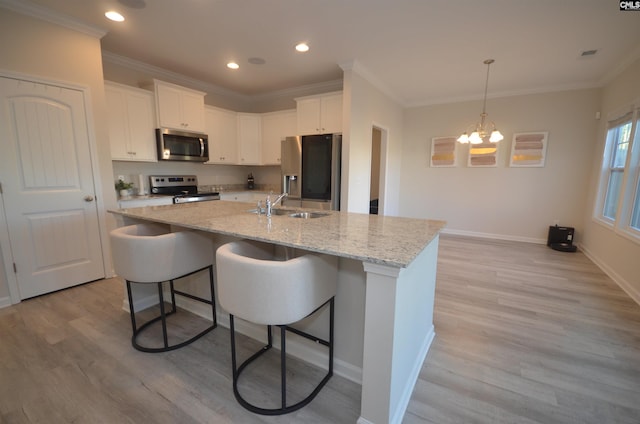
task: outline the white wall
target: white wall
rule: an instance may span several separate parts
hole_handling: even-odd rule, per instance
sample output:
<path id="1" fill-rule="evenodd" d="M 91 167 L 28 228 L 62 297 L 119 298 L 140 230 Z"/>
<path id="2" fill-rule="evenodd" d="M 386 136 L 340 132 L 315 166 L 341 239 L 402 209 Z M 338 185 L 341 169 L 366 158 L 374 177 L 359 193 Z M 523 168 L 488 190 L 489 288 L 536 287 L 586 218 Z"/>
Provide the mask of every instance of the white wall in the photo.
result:
<path id="1" fill-rule="evenodd" d="M 481 100 L 461 103 L 412 108 L 405 111 L 404 140 L 402 156 L 400 215 L 447 220 L 447 231 L 465 234 L 537 242 L 546 242 L 548 227 L 558 221 L 560 225 L 575 227 L 577 242 L 582 239 L 584 209 L 586 205 L 587 187 L 594 149 L 597 124 L 595 114 L 599 107 L 599 89 L 590 89 L 490 99 L 486 103 L 490 120 L 494 120 L 505 137 L 499 144 L 497 168 L 467 168 L 468 145 L 457 145 L 458 165 L 452 168 L 430 168 L 429 163 L 431 138 L 439 136 L 456 136 L 479 119 L 482 106 Z M 548 146 L 545 166 L 541 168 L 512 168 L 508 166 L 511 142 L 514 132 L 549 131 Z"/>
<path id="2" fill-rule="evenodd" d="M 382 145 L 381 154 L 384 158 L 386 151 L 386 165 L 379 170 L 386 178 L 384 185 L 380 187 L 382 208 L 379 213 L 386 215 L 398 215 L 401 152 L 403 131 L 402 120 L 402 107 L 364 78 L 352 70 L 346 70 L 344 75 L 343 108 L 343 165 L 341 210 L 352 212 L 369 213 L 369 202 L 372 144 L 372 130 L 374 126 L 382 129 L 387 135 L 386 145 Z"/>
<path id="3" fill-rule="evenodd" d="M 581 245 L 590 258 L 604 270 L 640 304 L 640 242 L 628 239 L 593 220 L 597 189 L 602 157 L 604 148 L 606 131 L 606 118 L 609 113 L 629 105 L 640 97 L 640 58 L 603 89 L 602 101 L 600 106 L 602 118 L 597 131 L 597 144 L 591 168 L 591 177 L 589 187 L 589 199 L 584 209 L 584 218 L 585 228 L 583 241 Z"/>
<path id="4" fill-rule="evenodd" d="M 65 28 L 1 8 L 0 13 L 0 52 L 0 70 L 13 73 L 19 73 L 53 81 L 88 87 L 89 91 L 90 131 L 94 132 L 97 148 L 96 155 L 99 162 L 95 164 L 98 186 L 103 181 L 109 182 L 112 177 L 112 170 L 106 120 L 106 107 L 102 68 L 100 40 L 96 37 Z M 99 208 L 98 213 L 103 217 L 108 209 L 116 206 L 116 196 L 111 184 L 105 184 L 97 193 L 105 207 Z M 0 276 L 0 287 L 7 287 L 7 277 L 3 272 Z M 3 250 L 9 246 L 1 246 Z"/>

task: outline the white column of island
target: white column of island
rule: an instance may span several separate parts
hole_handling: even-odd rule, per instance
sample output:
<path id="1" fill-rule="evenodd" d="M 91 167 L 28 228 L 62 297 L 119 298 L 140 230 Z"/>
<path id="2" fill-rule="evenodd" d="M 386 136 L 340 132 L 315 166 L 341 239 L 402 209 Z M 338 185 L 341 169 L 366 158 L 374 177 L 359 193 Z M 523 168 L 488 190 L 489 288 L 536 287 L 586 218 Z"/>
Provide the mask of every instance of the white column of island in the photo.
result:
<path id="1" fill-rule="evenodd" d="M 363 334 L 360 339 L 352 334 L 344 340 L 358 340 L 363 342 L 361 363 L 354 364 L 355 369 L 361 366 L 362 396 L 359 424 L 401 423 L 421 367 L 434 336 L 433 313 L 439 231 L 446 225 L 443 221 L 323 211 L 326 215 L 319 218 L 309 219 L 292 218 L 286 215 L 274 215 L 270 218 L 246 212 L 254 205 L 247 203 L 214 201 L 187 204 L 110 210 L 122 218 L 121 222 L 153 221 L 221 235 L 261 241 L 304 250 L 337 256 L 344 259 L 344 264 L 362 262 L 364 278 L 364 301 Z M 342 327 L 336 311 L 336 332 Z"/>

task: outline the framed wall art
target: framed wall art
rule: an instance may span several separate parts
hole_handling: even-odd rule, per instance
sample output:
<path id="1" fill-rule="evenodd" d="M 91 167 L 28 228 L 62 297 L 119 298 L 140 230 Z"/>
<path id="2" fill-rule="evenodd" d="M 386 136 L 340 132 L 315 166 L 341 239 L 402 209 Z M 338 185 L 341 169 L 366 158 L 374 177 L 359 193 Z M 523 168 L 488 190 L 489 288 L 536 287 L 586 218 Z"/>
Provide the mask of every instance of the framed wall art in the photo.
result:
<path id="1" fill-rule="evenodd" d="M 493 143 L 488 141 L 484 141 L 480 144 L 469 144 L 468 167 L 497 167 L 497 154 L 501 143 Z"/>
<path id="2" fill-rule="evenodd" d="M 544 167 L 545 163 L 548 140 L 548 132 L 527 132 L 523 133 L 515 133 L 513 137 L 511 148 L 510 163 L 510 167 Z"/>
<path id="3" fill-rule="evenodd" d="M 433 137 L 431 143 L 431 148 L 430 167 L 456 167 L 456 137 L 452 136 L 450 137 Z"/>

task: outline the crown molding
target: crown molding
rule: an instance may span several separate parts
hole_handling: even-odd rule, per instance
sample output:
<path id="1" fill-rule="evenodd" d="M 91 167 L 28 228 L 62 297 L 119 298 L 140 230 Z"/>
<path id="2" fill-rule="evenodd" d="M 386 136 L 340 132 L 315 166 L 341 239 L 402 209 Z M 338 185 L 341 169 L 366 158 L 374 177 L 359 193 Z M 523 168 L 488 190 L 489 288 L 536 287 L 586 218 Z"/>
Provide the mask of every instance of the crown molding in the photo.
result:
<path id="1" fill-rule="evenodd" d="M 343 91 L 343 79 L 334 80 L 293 87 L 262 94 L 251 96 L 251 99 L 255 101 L 263 101 L 278 98 L 284 98 L 303 97 L 307 95 L 337 91 Z"/>
<path id="2" fill-rule="evenodd" d="M 351 71 L 360 76 L 373 85 L 383 93 L 402 106 L 406 107 L 406 101 L 403 99 L 398 97 L 389 86 L 384 83 L 358 61 L 356 59 L 338 64 L 343 71 Z"/>
<path id="3" fill-rule="evenodd" d="M 497 92 L 487 96 L 487 99 L 492 99 L 509 97 L 557 92 L 598 88 L 602 87 L 602 83 L 597 80 L 592 82 L 567 84 L 548 86 L 526 89 L 516 90 Z M 422 101 L 410 102 L 405 105 L 407 107 L 418 107 L 439 105 L 479 100 L 483 100 L 483 95 L 476 95 L 472 96 L 444 97 L 436 98 L 432 98 L 424 102 Z"/>
<path id="4" fill-rule="evenodd" d="M 612 70 L 605 74 L 601 80 L 601 83 L 603 86 L 608 84 L 621 74 L 630 66 L 640 58 L 640 46 L 631 52 L 628 56 L 615 66 Z"/>
<path id="5" fill-rule="evenodd" d="M 143 62 L 103 50 L 102 55 L 103 62 L 105 62 L 121 66 L 148 74 L 153 77 L 157 77 L 167 79 L 178 84 L 202 91 L 208 94 L 224 96 L 242 102 L 250 101 L 250 97 L 200 80 L 188 77 L 178 73 Z"/>
<path id="6" fill-rule="evenodd" d="M 28 16 L 32 17 L 62 26 L 75 31 L 100 39 L 106 35 L 107 31 L 101 28 L 90 25 L 82 21 L 64 14 L 57 12 L 43 6 L 37 5 L 26 0 L 0 0 L 0 7 Z"/>
<path id="7" fill-rule="evenodd" d="M 343 83 L 342 79 L 329 81 L 284 89 L 257 95 L 246 95 L 212 84 L 152 65 L 107 51 L 103 49 L 102 54 L 103 62 L 114 64 L 130 69 L 136 70 L 155 77 L 167 79 L 178 84 L 202 91 L 212 95 L 218 95 L 245 104 L 250 104 L 261 101 L 266 101 L 277 98 L 290 98 L 324 92 L 343 90 Z"/>

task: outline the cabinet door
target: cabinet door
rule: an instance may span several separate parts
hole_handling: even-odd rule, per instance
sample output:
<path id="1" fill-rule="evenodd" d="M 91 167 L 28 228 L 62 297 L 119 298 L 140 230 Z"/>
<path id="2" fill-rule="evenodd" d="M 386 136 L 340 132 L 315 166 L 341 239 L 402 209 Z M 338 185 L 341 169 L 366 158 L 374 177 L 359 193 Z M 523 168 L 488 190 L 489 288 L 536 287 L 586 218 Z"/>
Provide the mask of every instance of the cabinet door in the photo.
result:
<path id="1" fill-rule="evenodd" d="M 105 90 L 108 113 L 108 123 L 112 160 L 140 161 L 157 162 L 156 145 L 154 131 L 155 126 L 154 105 L 154 99 L 152 93 L 133 88 L 128 88 L 117 85 L 105 84 Z"/>
<path id="2" fill-rule="evenodd" d="M 209 158 L 208 164 L 236 164 L 238 155 L 237 132 L 237 112 L 214 108 L 205 108 L 205 132 L 208 136 L 209 144 Z"/>
<path id="3" fill-rule="evenodd" d="M 158 118 L 158 120 L 160 127 L 164 127 L 185 130 L 181 108 L 181 91 L 171 86 L 158 84 L 156 87 Z"/>
<path id="4" fill-rule="evenodd" d="M 280 165 L 281 161 L 281 140 L 288 136 L 294 136 L 297 132 L 296 110 L 270 113 L 262 115 L 262 165 Z"/>
<path id="5" fill-rule="evenodd" d="M 342 133 L 342 94 L 336 94 L 327 96 L 321 98 L 320 107 L 320 121 L 321 133 Z"/>
<path id="6" fill-rule="evenodd" d="M 297 135 L 307 135 L 320 133 L 320 98 L 309 98 L 297 100 Z"/>
<path id="7" fill-rule="evenodd" d="M 130 139 L 130 147 L 133 154 L 132 160 L 138 161 L 157 162 L 157 149 L 155 135 L 155 125 L 154 98 L 152 93 L 134 91 L 127 94 L 127 109 Z"/>
<path id="8" fill-rule="evenodd" d="M 160 126 L 180 130 L 199 132 L 204 132 L 204 93 L 157 80 L 154 80 L 154 84 L 157 98 L 158 121 Z"/>
<path id="9" fill-rule="evenodd" d="M 205 132 L 204 119 L 204 96 L 189 92 L 181 92 L 182 120 L 184 125 L 184 129 L 191 131 L 201 132 Z"/>
<path id="10" fill-rule="evenodd" d="M 107 106 L 109 139 L 111 151 L 112 160 L 130 160 L 129 145 L 128 122 L 126 102 L 126 94 L 121 90 L 105 85 L 105 93 Z"/>
<path id="11" fill-rule="evenodd" d="M 261 116 L 258 114 L 252 114 L 240 113 L 238 116 L 238 132 L 239 154 L 238 163 L 241 165 L 252 165 L 261 164 Z"/>

